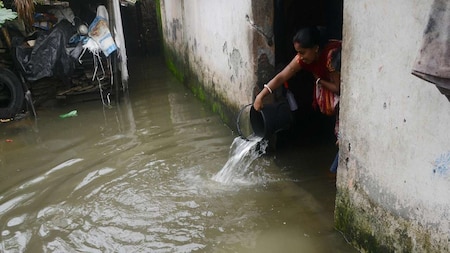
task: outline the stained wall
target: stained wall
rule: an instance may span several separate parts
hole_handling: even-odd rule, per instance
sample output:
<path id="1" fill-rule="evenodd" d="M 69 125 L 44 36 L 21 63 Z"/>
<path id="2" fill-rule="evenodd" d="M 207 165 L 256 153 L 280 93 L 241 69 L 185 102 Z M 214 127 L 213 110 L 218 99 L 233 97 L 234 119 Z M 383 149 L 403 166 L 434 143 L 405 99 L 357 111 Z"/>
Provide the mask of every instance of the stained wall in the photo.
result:
<path id="1" fill-rule="evenodd" d="M 239 109 L 245 105 L 252 102 L 257 84 L 258 54 L 273 54 L 273 48 L 263 45 L 262 48 L 254 45 L 260 40 L 265 41 L 264 32 L 258 33 L 264 30 L 271 31 L 272 11 L 261 12 L 261 4 L 256 19 L 252 9 L 252 2 L 236 0 L 226 1 L 219 1 L 199 0 L 195 1 L 173 0 L 161 0 L 160 4 L 162 29 L 166 61 L 171 69 L 185 85 L 189 87 L 201 100 L 208 102 L 212 109 L 221 115 L 222 119 L 232 127 Z M 272 64 L 268 64 L 268 68 L 273 68 Z M 273 59 L 273 55 L 267 58 Z M 262 24 L 259 20 L 263 20 Z"/>
<path id="2" fill-rule="evenodd" d="M 450 252 L 450 213 L 450 101 L 433 85 L 410 74 L 423 42 L 422 36 L 428 24 L 430 10 L 434 1 L 402 0 L 397 1 L 381 0 L 379 1 L 344 1 L 343 51 L 340 126 L 340 159 L 337 177 L 336 224 L 353 243 L 368 252 Z M 438 22 L 449 22 L 448 18 Z"/>

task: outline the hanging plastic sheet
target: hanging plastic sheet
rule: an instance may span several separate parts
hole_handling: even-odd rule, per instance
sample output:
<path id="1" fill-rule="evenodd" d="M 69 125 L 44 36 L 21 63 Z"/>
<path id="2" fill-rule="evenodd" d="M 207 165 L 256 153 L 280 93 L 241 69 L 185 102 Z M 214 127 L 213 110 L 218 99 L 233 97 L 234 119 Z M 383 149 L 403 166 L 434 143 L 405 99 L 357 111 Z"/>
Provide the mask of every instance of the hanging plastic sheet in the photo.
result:
<path id="1" fill-rule="evenodd" d="M 69 40 L 76 30 L 67 20 L 63 20 L 48 32 L 43 32 L 38 35 L 32 48 L 24 44 L 23 38 L 16 38 L 13 40 L 13 44 L 15 59 L 20 68 L 21 72 L 28 81 L 35 81 L 45 77 L 58 76 L 68 76 L 73 72 L 75 61 L 66 50 Z"/>
<path id="2" fill-rule="evenodd" d="M 436 85 L 440 92 L 446 96 L 450 101 L 450 1 L 446 0 L 435 0 L 430 13 L 428 23 L 424 32 L 422 43 L 419 53 L 412 70 L 412 74 Z"/>
<path id="3" fill-rule="evenodd" d="M 113 52 L 117 50 L 117 47 L 111 34 L 109 28 L 109 16 L 105 6 L 100 5 L 97 9 L 97 15 L 89 27 L 89 31 L 88 35 L 98 43 L 104 54 L 107 57 Z"/>

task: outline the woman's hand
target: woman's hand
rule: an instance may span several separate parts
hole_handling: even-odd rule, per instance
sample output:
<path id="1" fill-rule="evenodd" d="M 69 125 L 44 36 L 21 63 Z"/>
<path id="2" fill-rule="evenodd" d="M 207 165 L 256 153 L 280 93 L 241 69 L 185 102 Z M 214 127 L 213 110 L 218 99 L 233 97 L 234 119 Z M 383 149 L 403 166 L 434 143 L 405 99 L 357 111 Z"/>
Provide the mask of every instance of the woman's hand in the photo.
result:
<path id="1" fill-rule="evenodd" d="M 256 111 L 260 111 L 263 107 L 262 97 L 261 94 L 258 94 L 255 99 L 254 104 L 253 102 L 253 106 Z"/>

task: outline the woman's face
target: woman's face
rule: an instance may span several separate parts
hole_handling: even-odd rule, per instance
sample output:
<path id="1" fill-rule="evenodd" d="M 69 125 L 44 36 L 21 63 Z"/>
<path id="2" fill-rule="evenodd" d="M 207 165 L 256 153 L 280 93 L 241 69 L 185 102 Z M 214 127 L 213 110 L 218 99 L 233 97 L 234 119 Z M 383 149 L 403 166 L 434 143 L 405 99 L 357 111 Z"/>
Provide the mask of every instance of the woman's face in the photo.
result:
<path id="1" fill-rule="evenodd" d="M 294 45 L 294 47 L 297 53 L 302 61 L 307 64 L 310 64 L 316 60 L 318 56 L 318 51 L 319 47 L 317 46 L 312 47 L 314 48 L 303 48 L 299 43 L 295 42 Z"/>

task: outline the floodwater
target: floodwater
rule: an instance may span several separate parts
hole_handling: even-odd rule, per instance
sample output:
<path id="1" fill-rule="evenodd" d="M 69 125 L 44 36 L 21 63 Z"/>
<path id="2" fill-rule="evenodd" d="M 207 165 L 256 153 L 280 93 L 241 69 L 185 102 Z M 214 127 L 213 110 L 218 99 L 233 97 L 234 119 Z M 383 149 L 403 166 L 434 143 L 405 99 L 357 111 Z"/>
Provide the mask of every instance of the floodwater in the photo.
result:
<path id="1" fill-rule="evenodd" d="M 37 123 L 30 119 L 0 125 L 0 252 L 249 252 L 306 252 L 310 253 L 333 252 L 356 252 L 334 228 L 333 215 L 335 192 L 335 178 L 327 172 L 335 151 L 333 145 L 328 143 L 269 152 L 259 155 L 248 165 L 246 173 L 223 172 L 229 159 L 237 135 L 220 121 L 219 117 L 208 109 L 171 75 L 159 58 L 152 59 L 130 60 L 129 96 L 109 108 L 103 106 L 100 100 L 67 105 L 39 108 Z M 78 117 L 63 118 L 58 115 L 74 110 L 78 110 Z M 217 175 L 221 171 L 226 175 Z"/>

